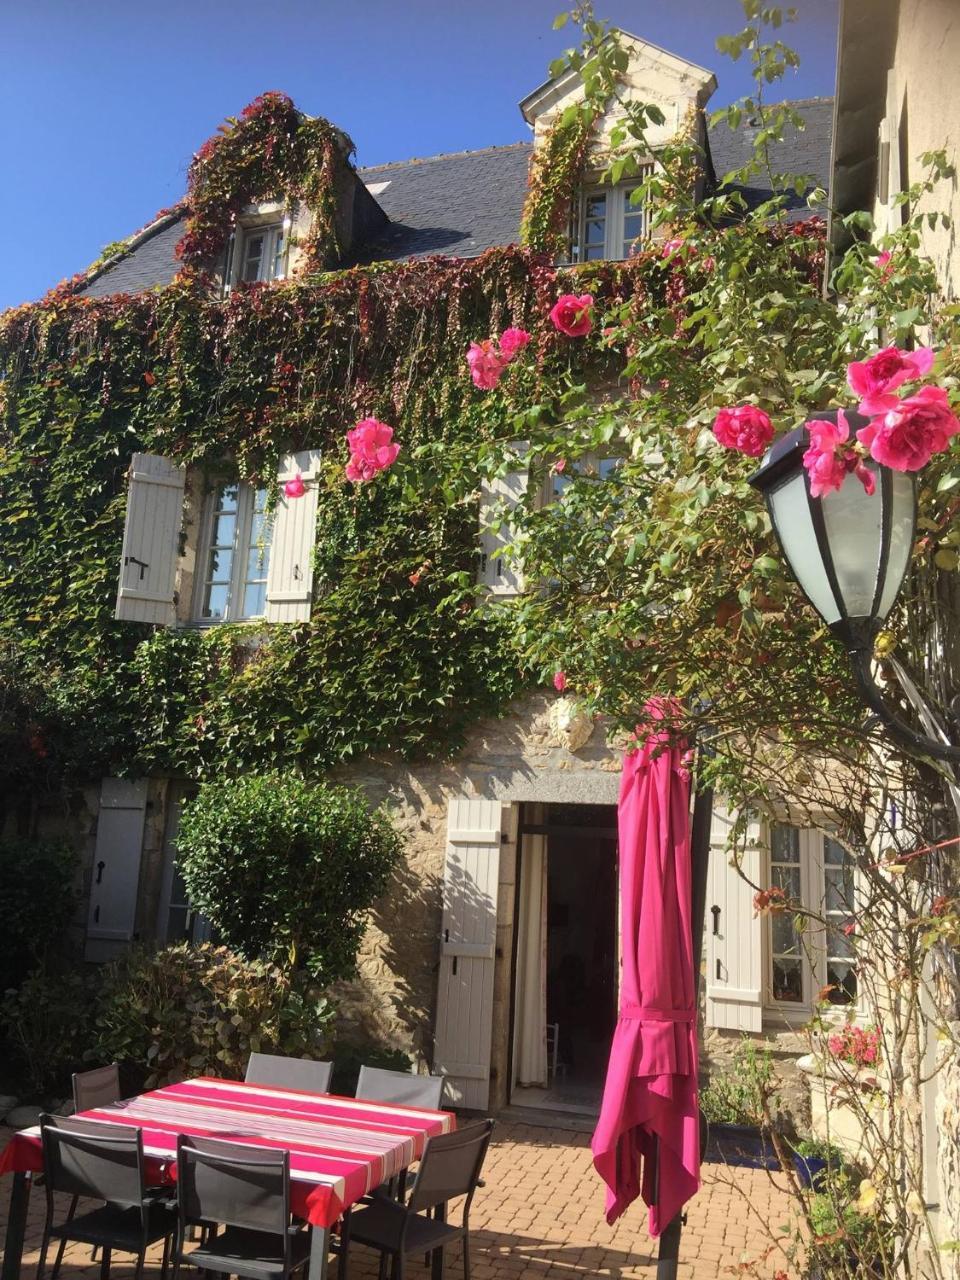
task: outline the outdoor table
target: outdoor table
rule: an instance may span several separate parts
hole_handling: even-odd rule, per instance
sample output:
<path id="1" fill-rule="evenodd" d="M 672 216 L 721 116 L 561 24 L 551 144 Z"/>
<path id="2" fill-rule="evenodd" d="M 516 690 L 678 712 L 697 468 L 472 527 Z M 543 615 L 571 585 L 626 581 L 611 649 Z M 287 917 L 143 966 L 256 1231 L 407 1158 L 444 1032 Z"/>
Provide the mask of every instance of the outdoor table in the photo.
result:
<path id="1" fill-rule="evenodd" d="M 312 1234 L 308 1280 L 325 1280 L 332 1226 L 363 1196 L 398 1175 L 421 1156 L 427 1138 L 453 1130 L 456 1118 L 450 1113 L 211 1078 L 202 1078 L 171 1085 L 130 1099 L 81 1113 L 79 1119 L 125 1124 L 142 1129 L 148 1183 L 161 1186 L 175 1182 L 177 1135 L 205 1137 L 289 1151 L 291 1212 L 309 1222 Z M 0 1173 L 14 1173 L 1 1280 L 19 1280 L 31 1179 L 44 1168 L 39 1126 L 16 1133 L 0 1156 Z"/>

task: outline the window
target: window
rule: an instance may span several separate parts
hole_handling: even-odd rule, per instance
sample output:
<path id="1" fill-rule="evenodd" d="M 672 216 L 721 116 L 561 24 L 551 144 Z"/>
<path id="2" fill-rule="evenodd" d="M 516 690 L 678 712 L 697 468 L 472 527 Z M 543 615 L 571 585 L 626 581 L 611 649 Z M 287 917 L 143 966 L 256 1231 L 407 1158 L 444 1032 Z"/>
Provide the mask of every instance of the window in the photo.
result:
<path id="1" fill-rule="evenodd" d="M 266 513 L 267 490 L 242 483 L 223 483 L 216 486 L 208 497 L 204 515 L 198 568 L 196 620 L 202 623 L 216 623 L 261 617 L 265 614 L 267 577 L 272 529 Z"/>
<path id="2" fill-rule="evenodd" d="M 283 279 L 286 275 L 289 240 L 287 232 L 288 221 L 242 226 L 238 227 L 228 247 L 224 268 L 224 288 L 226 292 L 235 284 L 242 281 L 247 283 L 266 282 Z"/>
<path id="3" fill-rule="evenodd" d="M 827 988 L 826 1002 L 839 1006 L 856 1004 L 857 980 L 852 948 L 845 929 L 856 913 L 856 877 L 854 857 L 841 844 L 817 831 L 774 823 L 770 830 L 769 857 L 769 885 L 782 889 L 786 896 L 817 916 L 801 932 L 791 912 L 771 913 L 767 918 L 767 987 L 770 1001 L 777 1007 L 809 1010 L 817 1001 L 819 990 Z"/>
<path id="4" fill-rule="evenodd" d="M 560 497 L 578 476 L 582 476 L 597 480 L 608 480 L 623 460 L 617 457 L 601 457 L 596 454 L 589 453 L 567 464 L 563 472 L 559 473 L 552 471 L 548 474 L 544 496 L 544 502 L 550 502 Z"/>
<path id="5" fill-rule="evenodd" d="M 578 223 L 573 240 L 571 259 L 575 262 L 603 260 L 617 260 L 629 257 L 636 241 L 649 233 L 647 210 L 644 203 L 631 203 L 631 194 L 638 188 L 636 183 L 590 189 L 582 194 Z"/>

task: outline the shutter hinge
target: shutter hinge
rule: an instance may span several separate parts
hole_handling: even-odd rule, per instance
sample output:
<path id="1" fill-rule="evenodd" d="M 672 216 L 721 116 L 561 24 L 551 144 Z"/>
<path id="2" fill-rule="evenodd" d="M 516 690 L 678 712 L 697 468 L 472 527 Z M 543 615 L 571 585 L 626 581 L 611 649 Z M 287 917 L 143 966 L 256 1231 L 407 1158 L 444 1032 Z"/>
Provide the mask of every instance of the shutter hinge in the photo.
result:
<path id="1" fill-rule="evenodd" d="M 124 565 L 131 563 L 139 566 L 140 570 L 139 579 L 143 580 L 145 571 L 149 566 L 149 564 L 131 555 L 129 555 L 124 557 Z"/>

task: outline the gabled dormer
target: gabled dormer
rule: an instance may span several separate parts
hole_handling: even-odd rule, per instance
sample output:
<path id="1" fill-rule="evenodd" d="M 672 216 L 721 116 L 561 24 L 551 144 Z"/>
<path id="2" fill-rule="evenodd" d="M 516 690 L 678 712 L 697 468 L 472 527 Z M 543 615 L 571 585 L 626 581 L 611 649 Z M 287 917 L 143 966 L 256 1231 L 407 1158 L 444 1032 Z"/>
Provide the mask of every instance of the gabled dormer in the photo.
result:
<path id="1" fill-rule="evenodd" d="M 594 123 L 582 171 L 578 176 L 572 204 L 567 257 L 574 261 L 626 258 L 633 246 L 649 234 L 649 210 L 629 198 L 643 176 L 635 174 L 614 185 L 599 182 L 611 154 L 610 131 L 623 114 L 618 104 L 612 101 L 606 113 Z M 614 33 L 629 60 L 622 76 L 622 95 L 627 99 L 657 106 L 663 116 L 663 123 L 648 128 L 649 153 L 640 163 L 653 168 L 659 148 L 686 131 L 706 154 L 706 128 L 703 109 L 718 85 L 712 72 L 626 32 Z M 568 70 L 539 86 L 520 102 L 520 111 L 533 130 L 535 152 L 547 145 L 551 132 L 569 106 L 581 103 L 586 95 L 579 72 Z"/>

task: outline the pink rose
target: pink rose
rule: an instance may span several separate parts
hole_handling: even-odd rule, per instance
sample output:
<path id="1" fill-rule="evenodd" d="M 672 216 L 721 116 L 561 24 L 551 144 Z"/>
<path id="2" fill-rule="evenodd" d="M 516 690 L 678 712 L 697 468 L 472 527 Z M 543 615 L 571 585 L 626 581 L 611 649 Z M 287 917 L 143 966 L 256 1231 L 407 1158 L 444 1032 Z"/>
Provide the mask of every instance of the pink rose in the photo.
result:
<path id="1" fill-rule="evenodd" d="M 509 327 L 500 336 L 499 344 L 501 356 L 511 362 L 515 357 L 531 340 L 531 336 L 529 332 L 521 328 Z"/>
<path id="2" fill-rule="evenodd" d="M 565 672 L 561 671 L 557 671 L 553 678 L 553 683 L 556 690 L 561 693 L 565 690 L 567 683 Z"/>
<path id="3" fill-rule="evenodd" d="M 739 451 L 750 457 L 758 457 L 762 455 L 773 438 L 774 430 L 769 416 L 757 406 L 748 404 L 740 406 L 720 409 L 713 423 L 713 432 L 719 443 L 727 448 Z"/>
<path id="4" fill-rule="evenodd" d="M 663 244 L 661 255 L 662 258 L 666 259 L 671 257 L 676 253 L 685 248 L 685 239 L 677 237 L 666 240 Z"/>
<path id="5" fill-rule="evenodd" d="M 294 477 L 284 483 L 284 493 L 287 498 L 295 499 L 303 496 L 306 490 L 301 473 L 297 473 Z"/>
<path id="6" fill-rule="evenodd" d="M 493 342 L 488 339 L 481 343 L 471 342 L 466 358 L 471 377 L 476 387 L 486 390 L 495 389 L 505 369 L 507 360 L 495 351 Z"/>
<path id="7" fill-rule="evenodd" d="M 894 401 L 894 406 L 883 412 L 857 433 L 858 440 L 866 447 L 877 462 L 898 471 L 916 471 L 925 466 L 933 455 L 946 449 L 951 438 L 960 431 L 960 422 L 952 411 L 945 391 L 941 387 L 922 387 L 911 397 Z"/>
<path id="8" fill-rule="evenodd" d="M 819 497 L 841 488 L 847 475 L 853 472 L 862 484 L 868 496 L 874 494 L 876 483 L 872 471 L 867 467 L 850 440 L 850 429 L 842 410 L 837 413 L 837 424 L 826 420 L 814 420 L 806 424 L 810 443 L 803 457 L 803 464 L 809 475 L 811 497 Z"/>
<path id="9" fill-rule="evenodd" d="M 876 258 L 873 265 L 880 273 L 882 281 L 889 279 L 893 272 L 894 268 L 892 261 L 892 252 L 889 250 L 883 250 Z"/>
<path id="10" fill-rule="evenodd" d="M 346 478 L 357 483 L 372 480 L 377 473 L 391 466 L 400 452 L 400 446 L 393 442 L 393 428 L 374 418 L 367 418 L 359 421 L 354 428 L 346 433 L 351 456 L 346 468 Z"/>
<path id="11" fill-rule="evenodd" d="M 588 294 L 581 295 L 565 294 L 560 297 L 550 311 L 549 315 L 554 326 L 568 337 L 582 337 L 590 330 L 592 323 L 593 296 Z"/>
<path id="12" fill-rule="evenodd" d="M 860 397 L 860 413 L 875 414 L 896 407 L 897 399 L 892 393 L 904 383 L 924 376 L 932 366 L 934 355 L 932 348 L 921 348 L 912 352 L 903 351 L 895 347 L 887 347 L 863 362 L 851 362 L 847 367 L 848 382 L 853 392 Z"/>

